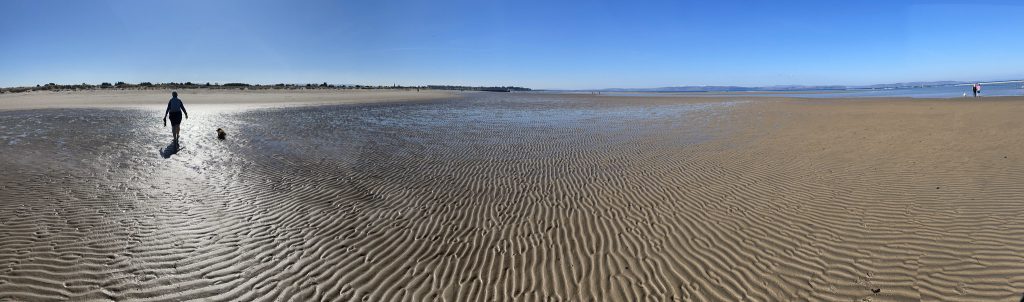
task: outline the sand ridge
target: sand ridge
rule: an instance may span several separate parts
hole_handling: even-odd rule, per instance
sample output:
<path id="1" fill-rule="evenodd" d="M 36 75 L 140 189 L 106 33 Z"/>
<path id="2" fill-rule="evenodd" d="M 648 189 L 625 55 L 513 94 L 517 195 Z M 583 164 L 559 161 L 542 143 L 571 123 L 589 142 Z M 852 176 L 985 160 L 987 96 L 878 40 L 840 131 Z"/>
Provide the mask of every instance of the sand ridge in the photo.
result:
<path id="1" fill-rule="evenodd" d="M 370 103 L 203 113 L 185 122 L 183 149 L 163 159 L 170 134 L 152 119 L 158 110 L 47 109 L 0 112 L 0 166 L 0 184 L 0 297 L 24 300 L 372 300 L 552 300 L 818 301 L 1019 300 L 1022 288 L 1024 226 L 1013 221 L 1022 211 L 1024 160 L 1013 154 L 1022 147 L 1022 104 L 1015 98 L 979 101 L 945 100 L 841 100 L 660 98 L 484 93 L 453 100 L 401 103 Z M 230 130 L 229 140 L 217 141 L 212 130 L 221 127 Z"/>

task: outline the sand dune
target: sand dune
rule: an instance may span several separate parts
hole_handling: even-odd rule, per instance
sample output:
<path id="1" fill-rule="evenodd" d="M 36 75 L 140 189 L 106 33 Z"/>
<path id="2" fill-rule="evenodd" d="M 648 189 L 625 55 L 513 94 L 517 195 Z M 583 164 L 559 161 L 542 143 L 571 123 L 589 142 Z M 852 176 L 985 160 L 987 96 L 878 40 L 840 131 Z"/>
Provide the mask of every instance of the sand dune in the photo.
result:
<path id="1" fill-rule="evenodd" d="M 476 93 L 449 100 L 406 103 L 369 103 L 251 110 L 210 107 L 185 122 L 181 151 L 169 146 L 170 132 L 159 123 L 159 109 L 54 109 L 0 111 L 0 300 L 241 300 L 276 301 L 484 300 L 887 301 L 1018 301 L 1024 289 L 1024 225 L 1013 220 L 1023 214 L 1024 128 L 1022 99 L 950 100 L 800 100 L 776 98 L 649 98 L 571 95 Z M 215 128 L 228 129 L 229 140 L 216 140 Z"/>

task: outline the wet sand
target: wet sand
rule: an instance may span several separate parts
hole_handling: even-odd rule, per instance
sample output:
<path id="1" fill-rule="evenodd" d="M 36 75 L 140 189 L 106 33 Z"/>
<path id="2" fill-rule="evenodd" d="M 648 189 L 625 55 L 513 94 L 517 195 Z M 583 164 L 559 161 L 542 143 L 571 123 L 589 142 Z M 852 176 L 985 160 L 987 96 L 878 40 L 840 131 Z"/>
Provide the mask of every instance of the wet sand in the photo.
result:
<path id="1" fill-rule="evenodd" d="M 181 149 L 174 148 L 156 107 L 0 110 L 0 300 L 73 300 L 161 301 L 174 300 L 453 300 L 920 301 L 1019 301 L 1024 288 L 1024 224 L 1015 220 L 1024 213 L 1024 98 L 821 100 L 775 98 L 639 97 L 489 93 L 470 93 L 410 102 L 379 102 L 252 109 L 246 104 L 197 105 L 183 125 Z M 227 129 L 228 140 L 216 140 L 215 128 Z"/>

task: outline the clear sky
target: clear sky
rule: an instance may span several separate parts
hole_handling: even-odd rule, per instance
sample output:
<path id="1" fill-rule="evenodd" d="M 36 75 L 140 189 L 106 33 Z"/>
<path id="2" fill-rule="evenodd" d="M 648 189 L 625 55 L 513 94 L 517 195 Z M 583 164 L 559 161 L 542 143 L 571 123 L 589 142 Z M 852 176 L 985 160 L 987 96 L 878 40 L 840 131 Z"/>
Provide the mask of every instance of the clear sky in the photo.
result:
<path id="1" fill-rule="evenodd" d="M 205 82 L 387 84 L 515 85 L 536 88 L 586 89 L 591 88 L 684 86 L 688 85 L 867 84 L 911 81 L 1024 79 L 1024 1 L 679 1 L 532 1 L 485 0 L 273 1 L 42 1 L 0 0 L 0 86 L 113 82 Z"/>

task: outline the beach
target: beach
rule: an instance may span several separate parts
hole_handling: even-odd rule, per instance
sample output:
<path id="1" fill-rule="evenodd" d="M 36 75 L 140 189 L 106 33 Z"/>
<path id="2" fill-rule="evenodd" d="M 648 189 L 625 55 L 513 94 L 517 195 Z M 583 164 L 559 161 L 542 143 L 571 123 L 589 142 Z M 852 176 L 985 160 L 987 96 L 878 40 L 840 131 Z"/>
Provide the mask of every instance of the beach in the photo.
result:
<path id="1" fill-rule="evenodd" d="M 453 91 L 429 90 L 420 91 L 407 89 L 403 90 L 392 89 L 364 90 L 349 89 L 345 90 L 331 89 L 260 89 L 256 90 L 240 89 L 183 89 L 179 92 L 188 96 L 189 105 L 211 105 L 235 107 L 243 109 L 257 107 L 280 107 L 364 103 L 402 102 L 453 97 Z M 104 90 L 90 90 L 38 91 L 19 93 L 0 94 L 0 111 L 36 109 L 101 108 L 116 109 L 164 109 L 171 94 L 167 90 L 147 89 L 106 89 Z"/>
<path id="2" fill-rule="evenodd" d="M 979 99 L 806 99 L 768 96 L 690 97 L 646 97 L 573 94 L 416 91 L 213 91 L 179 90 L 190 116 L 182 125 L 182 142 L 176 147 L 161 119 L 170 91 L 38 92 L 0 95 L 0 282 L 0 301 L 133 301 L 228 300 L 250 301 L 511 300 L 626 301 L 1019 301 L 1024 290 L 1024 224 L 1014 219 L 1024 214 L 1024 97 L 990 97 Z M 216 128 L 227 130 L 227 140 L 216 139 Z"/>

